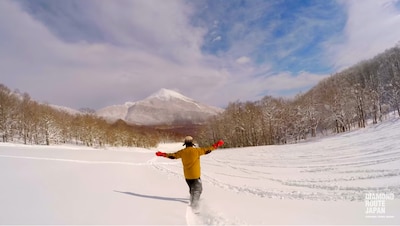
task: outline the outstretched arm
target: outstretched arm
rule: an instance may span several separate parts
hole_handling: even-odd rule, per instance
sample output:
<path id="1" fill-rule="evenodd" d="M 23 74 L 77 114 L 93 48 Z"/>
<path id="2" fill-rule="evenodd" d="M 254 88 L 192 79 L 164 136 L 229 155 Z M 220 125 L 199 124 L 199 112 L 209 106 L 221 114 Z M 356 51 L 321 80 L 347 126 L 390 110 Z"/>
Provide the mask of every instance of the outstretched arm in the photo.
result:
<path id="1" fill-rule="evenodd" d="M 180 151 L 179 151 L 175 153 L 167 153 L 158 151 L 157 153 L 156 151 L 156 154 L 157 156 L 164 157 L 172 159 L 176 159 L 181 157 L 180 155 Z"/>
<path id="2" fill-rule="evenodd" d="M 206 148 L 199 148 L 199 154 L 202 155 L 211 153 L 212 151 L 220 147 L 224 144 L 224 141 L 222 140 L 220 140 L 218 141 L 211 146 Z"/>

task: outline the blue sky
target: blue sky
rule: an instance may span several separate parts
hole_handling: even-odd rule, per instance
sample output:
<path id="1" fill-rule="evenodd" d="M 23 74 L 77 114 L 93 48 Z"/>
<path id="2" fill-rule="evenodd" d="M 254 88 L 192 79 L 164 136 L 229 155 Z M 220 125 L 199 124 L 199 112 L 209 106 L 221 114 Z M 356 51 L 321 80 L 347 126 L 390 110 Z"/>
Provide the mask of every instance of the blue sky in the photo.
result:
<path id="1" fill-rule="evenodd" d="M 194 24 L 200 26 L 214 25 L 207 32 L 202 50 L 207 53 L 223 56 L 227 52 L 235 45 L 238 40 L 247 42 L 254 40 L 254 32 L 259 35 L 256 46 L 252 42 L 252 49 L 243 50 L 244 54 L 253 59 L 256 64 L 262 64 L 269 61 L 273 66 L 275 71 L 283 71 L 287 70 L 298 73 L 306 70 L 315 73 L 332 73 L 332 68 L 321 60 L 322 43 L 340 32 L 345 25 L 345 16 L 344 8 L 334 1 L 223 1 L 212 1 L 198 1 L 199 6 L 194 19 Z M 240 30 L 234 27 L 240 25 Z"/>
<path id="2" fill-rule="evenodd" d="M 394 46 L 400 41 L 400 6 L 399 0 L 326 0 L 322 1 L 282 0 L 270 1 L 252 0 L 200 0 L 196 1 L 174 0 L 121 0 L 117 1 L 97 0 L 67 0 L 63 1 L 41 0 L 1 0 L 0 8 L 0 82 L 11 88 L 27 92 L 36 100 L 76 108 L 87 107 L 98 109 L 103 107 L 142 99 L 162 88 L 174 89 L 189 97 L 208 104 L 223 107 L 233 101 L 259 100 L 265 95 L 291 97 L 316 85 L 321 79 Z"/>

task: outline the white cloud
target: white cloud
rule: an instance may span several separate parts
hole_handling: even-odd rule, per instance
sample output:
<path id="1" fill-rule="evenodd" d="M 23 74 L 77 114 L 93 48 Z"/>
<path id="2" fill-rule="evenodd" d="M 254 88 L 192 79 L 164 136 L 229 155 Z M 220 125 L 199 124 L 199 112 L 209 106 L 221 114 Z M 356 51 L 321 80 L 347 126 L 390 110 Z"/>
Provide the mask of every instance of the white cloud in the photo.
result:
<path id="1" fill-rule="evenodd" d="M 398 1 L 388 0 L 366 0 L 362 1 L 354 0 L 348 0 L 344 1 L 340 1 L 347 10 L 348 16 L 343 35 L 332 40 L 326 43 L 327 54 L 333 65 L 339 70 L 343 69 L 357 63 L 362 60 L 371 58 L 389 48 L 393 47 L 400 39 L 400 10 L 395 6 Z"/>
<path id="2" fill-rule="evenodd" d="M 235 61 L 240 64 L 245 64 L 251 62 L 251 59 L 249 57 L 243 56 L 239 58 Z"/>
<path id="3" fill-rule="evenodd" d="M 14 1 L 0 1 L 0 71 L 3 83 L 13 89 L 17 88 L 30 94 L 37 100 L 76 108 L 85 107 L 99 108 L 113 104 L 118 104 L 143 98 L 161 88 L 179 89 L 182 93 L 196 99 L 210 104 L 222 106 L 235 99 L 253 99 L 266 89 L 268 83 L 262 75 L 270 72 L 270 65 L 254 66 L 248 57 L 240 57 L 236 63 L 233 57 L 244 50 L 237 48 L 220 58 L 202 54 L 200 48 L 203 38 L 203 29 L 193 27 L 188 23 L 190 10 L 178 0 L 166 5 L 151 1 L 121 1 L 90 5 L 91 2 L 85 2 L 79 7 L 88 7 L 87 16 L 102 33 L 108 35 L 103 42 L 94 42 L 89 38 L 78 42 L 66 41 L 47 25 L 20 9 Z M 76 30 L 64 31 L 72 36 Z M 257 36 L 250 36 L 250 40 L 257 40 Z M 66 23 L 66 19 L 62 17 L 62 23 Z"/>
<path id="4" fill-rule="evenodd" d="M 99 4 L 90 9 L 93 15 L 99 15 L 97 23 L 103 24 L 101 28 L 113 38 L 119 45 L 104 43 L 92 43 L 85 41 L 76 43 L 66 42 L 57 37 L 44 25 L 21 10 L 15 2 L 0 1 L 0 29 L 1 33 L 0 46 L 0 72 L 3 83 L 11 88 L 17 88 L 30 94 L 36 99 L 62 105 L 76 107 L 90 107 L 99 108 L 109 104 L 116 104 L 126 101 L 142 98 L 162 87 L 171 88 L 178 88 L 188 95 L 197 89 L 212 88 L 221 73 L 213 66 L 209 66 L 207 57 L 202 55 L 199 46 L 202 40 L 201 31 L 188 25 L 186 15 L 178 15 L 186 12 L 181 5 L 172 3 L 163 5 L 157 10 L 156 1 L 125 1 L 109 2 L 105 5 Z M 128 14 L 135 14 L 129 10 L 133 10 L 140 15 L 123 22 L 128 24 L 117 24 L 117 15 L 127 19 Z M 138 6 L 122 5 L 122 3 L 134 4 L 143 4 Z"/>
<path id="5" fill-rule="evenodd" d="M 218 101 L 227 104 L 236 100 L 245 101 L 249 100 L 254 101 L 259 100 L 266 95 L 292 97 L 293 97 L 300 92 L 305 92 L 320 81 L 329 75 L 314 74 L 307 72 L 301 72 L 297 74 L 289 72 L 283 72 L 275 73 L 271 72 L 271 65 L 266 64 L 266 65 L 257 67 L 249 63 L 244 65 L 235 63 L 225 69 L 226 73 L 228 76 L 226 81 L 222 82 L 218 90 L 215 91 L 220 94 L 214 97 Z"/>
<path id="6" fill-rule="evenodd" d="M 220 36 L 215 37 L 212 41 L 212 42 L 221 41 L 222 39 L 222 37 Z"/>
<path id="7" fill-rule="evenodd" d="M 78 35 L 76 27 L 52 27 L 22 10 L 15 1 L 4 1 L 0 2 L 0 68 L 1 82 L 13 89 L 17 88 L 30 94 L 37 100 L 77 108 L 84 107 L 99 108 L 113 104 L 118 104 L 143 98 L 161 88 L 179 89 L 185 95 L 206 103 L 223 106 L 230 101 L 241 100 L 257 100 L 265 90 L 273 94 L 281 94 L 279 90 L 301 89 L 316 84 L 321 76 L 302 73 L 298 76 L 290 73 L 272 74 L 270 64 L 255 65 L 248 56 L 264 39 L 265 30 L 256 30 L 242 40 L 236 41 L 231 49 L 217 57 L 203 54 L 201 50 L 205 32 L 203 28 L 193 27 L 189 21 L 192 10 L 184 1 L 173 1 L 163 4 L 157 1 L 76 1 L 82 14 L 76 15 L 73 9 L 66 9 L 70 17 L 85 19 L 86 26 L 93 27 L 102 34 L 103 40 L 92 39 L 84 34 L 84 29 Z M 68 18 L 60 18 L 50 15 L 47 20 L 60 20 L 57 25 L 71 23 Z M 60 33 L 80 38 L 66 40 Z M 235 32 L 239 32 L 244 28 L 238 25 Z M 66 29 L 61 32 L 56 29 Z"/>
<path id="8" fill-rule="evenodd" d="M 281 93 L 286 91 L 297 90 L 302 90 L 310 88 L 309 86 L 312 85 L 316 84 L 323 79 L 327 77 L 327 75 L 318 75 L 306 72 L 300 72 L 299 74 L 295 75 L 291 73 L 287 72 L 284 72 L 270 77 L 266 80 L 267 86 L 267 90 L 271 91 L 273 93 Z"/>

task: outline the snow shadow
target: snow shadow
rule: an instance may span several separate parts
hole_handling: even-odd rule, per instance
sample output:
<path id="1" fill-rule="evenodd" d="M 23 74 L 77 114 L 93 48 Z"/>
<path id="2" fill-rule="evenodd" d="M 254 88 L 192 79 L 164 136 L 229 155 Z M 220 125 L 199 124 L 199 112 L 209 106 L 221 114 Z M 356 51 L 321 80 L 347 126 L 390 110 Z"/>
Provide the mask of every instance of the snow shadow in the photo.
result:
<path id="1" fill-rule="evenodd" d="M 189 204 L 189 199 L 187 198 L 178 198 L 168 197 L 156 196 L 140 194 L 131 192 L 127 192 L 119 191 L 114 190 L 114 192 L 130 195 L 143 198 L 155 199 L 159 200 L 172 201 L 181 202 L 187 204 Z"/>

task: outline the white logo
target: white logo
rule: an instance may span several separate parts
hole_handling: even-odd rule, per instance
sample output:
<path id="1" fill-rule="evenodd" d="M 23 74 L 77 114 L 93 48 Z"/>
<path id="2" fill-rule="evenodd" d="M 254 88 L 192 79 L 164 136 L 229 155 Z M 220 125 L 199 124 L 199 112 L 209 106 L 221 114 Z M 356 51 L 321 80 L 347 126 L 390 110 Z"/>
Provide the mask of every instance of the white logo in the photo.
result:
<path id="1" fill-rule="evenodd" d="M 386 213 L 386 207 L 387 201 L 394 200 L 394 194 L 392 193 L 366 193 L 365 196 L 365 206 L 366 210 L 365 213 L 367 218 L 392 218 L 395 216 L 387 216 Z"/>

